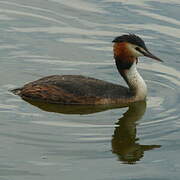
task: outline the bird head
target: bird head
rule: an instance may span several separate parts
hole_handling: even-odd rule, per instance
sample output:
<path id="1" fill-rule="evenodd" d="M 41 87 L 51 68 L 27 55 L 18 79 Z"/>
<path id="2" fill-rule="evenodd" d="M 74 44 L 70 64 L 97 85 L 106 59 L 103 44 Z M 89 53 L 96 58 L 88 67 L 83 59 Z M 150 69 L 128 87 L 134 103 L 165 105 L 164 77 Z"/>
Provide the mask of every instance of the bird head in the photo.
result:
<path id="1" fill-rule="evenodd" d="M 138 57 L 143 56 L 145 56 L 151 58 L 155 60 L 163 62 L 162 61 L 162 60 L 157 57 L 150 52 L 147 48 L 143 40 L 139 37 L 133 34 L 128 34 L 120 36 L 119 36 L 115 38 L 112 42 L 114 43 L 113 49 L 114 53 L 114 57 L 116 61 L 121 61 L 121 64 L 131 65 L 134 61 L 138 62 Z"/>

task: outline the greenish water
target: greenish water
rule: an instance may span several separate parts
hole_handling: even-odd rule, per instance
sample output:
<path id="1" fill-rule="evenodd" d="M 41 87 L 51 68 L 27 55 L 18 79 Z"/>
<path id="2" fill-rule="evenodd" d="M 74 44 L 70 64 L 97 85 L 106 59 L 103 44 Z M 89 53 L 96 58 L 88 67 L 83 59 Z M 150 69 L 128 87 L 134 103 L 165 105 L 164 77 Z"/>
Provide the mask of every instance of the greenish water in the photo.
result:
<path id="1" fill-rule="evenodd" d="M 180 25 L 179 0 L 166 1 L 122 0 L 71 0 L 67 1 L 63 0 L 31 0 L 27 1 L 19 0 L 0 1 L 0 60 L 1 64 L 0 69 L 0 137 L 1 141 L 0 146 L 0 179 L 5 180 L 9 179 L 18 180 L 24 179 L 29 180 L 34 179 L 38 180 L 61 179 L 66 180 L 73 179 L 120 180 L 179 180 L 180 176 L 180 110 L 180 79 L 179 46 L 180 35 L 179 31 Z M 27 82 L 32 81 L 44 76 L 56 74 L 80 74 L 117 83 L 125 84 L 119 75 L 114 64 L 112 53 L 112 42 L 113 38 L 127 32 L 140 35 L 145 41 L 148 47 L 154 54 L 163 59 L 165 63 L 159 63 L 146 58 L 141 58 L 138 64 L 139 70 L 148 85 L 148 97 L 147 102 L 136 103 L 124 108 L 105 106 L 61 106 L 30 102 L 26 102 L 12 94 L 9 90 L 21 86 Z"/>

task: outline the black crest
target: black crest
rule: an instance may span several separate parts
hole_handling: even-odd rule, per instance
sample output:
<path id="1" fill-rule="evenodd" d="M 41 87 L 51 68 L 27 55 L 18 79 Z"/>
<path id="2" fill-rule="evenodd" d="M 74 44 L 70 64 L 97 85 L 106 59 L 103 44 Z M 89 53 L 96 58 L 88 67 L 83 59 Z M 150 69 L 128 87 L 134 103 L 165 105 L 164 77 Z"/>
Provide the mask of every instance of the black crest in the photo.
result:
<path id="1" fill-rule="evenodd" d="M 124 34 L 126 35 L 119 36 L 115 38 L 112 42 L 120 42 L 118 43 L 124 42 L 128 42 L 135 45 L 139 46 L 146 50 L 147 50 L 146 46 L 143 40 L 139 37 L 134 34 Z"/>

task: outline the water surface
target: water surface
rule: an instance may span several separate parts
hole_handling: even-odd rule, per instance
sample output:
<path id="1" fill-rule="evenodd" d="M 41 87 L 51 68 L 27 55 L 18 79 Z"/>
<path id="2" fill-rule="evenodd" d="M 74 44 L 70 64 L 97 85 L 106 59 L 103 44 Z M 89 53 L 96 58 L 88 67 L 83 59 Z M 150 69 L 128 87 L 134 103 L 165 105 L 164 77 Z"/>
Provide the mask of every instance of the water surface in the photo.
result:
<path id="1" fill-rule="evenodd" d="M 0 150 L 1 161 L 0 166 L 0 175 L 2 180 L 11 179 L 16 180 L 27 179 L 35 179 L 39 180 L 60 179 L 66 180 L 75 179 L 117 180 L 121 179 L 128 180 L 132 179 L 136 180 L 174 180 L 179 179 L 180 161 L 179 157 L 180 151 L 180 124 L 179 120 L 180 114 L 180 94 L 179 90 L 180 84 L 179 46 L 180 35 L 179 31 L 180 25 L 180 17 L 179 12 L 180 4 L 178 0 L 162 0 L 158 1 L 152 0 L 103 0 L 99 1 L 81 0 L 53 0 L 45 1 L 1 0 L 0 5 L 0 32 L 1 36 L 0 45 L 0 57 L 1 61 L 0 72 L 1 77 L 0 82 L 0 135 L 1 139 Z M 10 89 L 22 86 L 25 83 L 47 75 L 60 74 L 79 74 L 94 77 L 116 83 L 125 84 L 117 72 L 112 55 L 112 39 L 124 33 L 134 33 L 140 35 L 145 41 L 148 47 L 154 54 L 163 59 L 165 63 L 159 63 L 146 58 L 141 58 L 138 64 L 139 70 L 148 85 L 148 102 L 136 103 L 129 107 L 96 107 L 50 106 L 46 104 L 35 104 L 26 102 L 9 92 Z"/>

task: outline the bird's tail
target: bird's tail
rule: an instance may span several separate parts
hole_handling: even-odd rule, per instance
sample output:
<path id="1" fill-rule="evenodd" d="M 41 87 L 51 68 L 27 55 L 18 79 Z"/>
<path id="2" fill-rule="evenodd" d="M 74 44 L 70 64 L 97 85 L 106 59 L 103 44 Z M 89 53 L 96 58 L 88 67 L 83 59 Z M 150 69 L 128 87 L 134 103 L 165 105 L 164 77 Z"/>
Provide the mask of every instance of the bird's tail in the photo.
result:
<path id="1" fill-rule="evenodd" d="M 10 90 L 13 94 L 18 95 L 20 95 L 22 88 L 15 88 L 17 89 Z"/>

